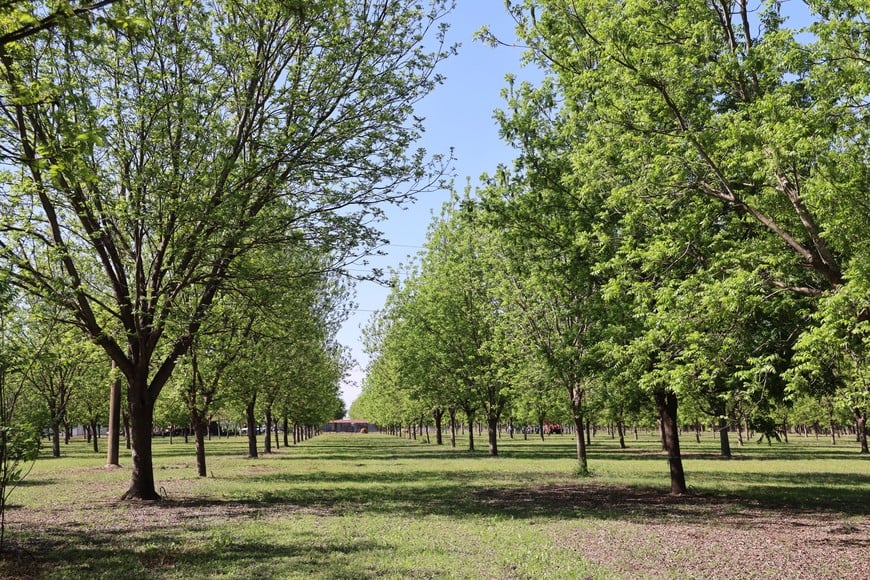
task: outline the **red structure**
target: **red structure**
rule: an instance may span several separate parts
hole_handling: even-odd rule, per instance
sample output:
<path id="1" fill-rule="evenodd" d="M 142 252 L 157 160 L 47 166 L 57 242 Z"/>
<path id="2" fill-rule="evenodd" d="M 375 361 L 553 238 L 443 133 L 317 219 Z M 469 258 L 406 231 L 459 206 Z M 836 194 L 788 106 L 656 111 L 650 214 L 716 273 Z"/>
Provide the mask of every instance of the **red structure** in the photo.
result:
<path id="1" fill-rule="evenodd" d="M 378 427 L 364 420 L 341 419 L 329 422 L 324 425 L 322 429 L 324 433 L 332 432 L 339 433 L 365 433 L 376 432 Z"/>

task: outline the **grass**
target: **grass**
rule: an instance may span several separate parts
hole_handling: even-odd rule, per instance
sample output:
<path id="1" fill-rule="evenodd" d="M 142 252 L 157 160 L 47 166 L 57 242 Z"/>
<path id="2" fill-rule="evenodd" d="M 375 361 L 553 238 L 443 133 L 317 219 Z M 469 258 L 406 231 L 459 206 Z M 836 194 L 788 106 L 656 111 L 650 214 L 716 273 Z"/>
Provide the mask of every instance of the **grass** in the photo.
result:
<path id="1" fill-rule="evenodd" d="M 649 435 L 623 449 L 606 435 L 595 438 L 588 454 L 593 477 L 574 478 L 573 441 L 570 436 L 523 440 L 502 438 L 499 458 L 374 434 L 370 435 L 326 435 L 257 459 L 244 459 L 247 441 L 241 437 L 207 442 L 209 478 L 196 478 L 193 444 L 155 440 L 155 477 L 165 501 L 155 504 L 116 501 L 128 483 L 128 469 L 105 470 L 103 455 L 94 455 L 83 441 L 71 442 L 60 459 L 40 458 L 25 483 L 14 492 L 7 515 L 9 550 L 0 564 L 1 577 L 99 578 L 236 578 L 240 577 L 311 578 L 388 577 L 539 578 L 636 576 L 708 576 L 726 565 L 714 552 L 700 558 L 697 545 L 682 543 L 687 534 L 705 538 L 712 546 L 789 521 L 795 526 L 818 527 L 820 542 L 832 537 L 844 561 L 829 569 L 837 559 L 798 564 L 815 577 L 848 577 L 851 554 L 870 547 L 870 462 L 854 446 L 794 438 L 790 444 L 756 445 L 735 449 L 735 459 L 719 460 L 715 439 L 684 439 L 685 469 L 692 494 L 683 498 L 670 498 L 666 461 Z M 663 552 L 680 561 L 654 565 Z"/>

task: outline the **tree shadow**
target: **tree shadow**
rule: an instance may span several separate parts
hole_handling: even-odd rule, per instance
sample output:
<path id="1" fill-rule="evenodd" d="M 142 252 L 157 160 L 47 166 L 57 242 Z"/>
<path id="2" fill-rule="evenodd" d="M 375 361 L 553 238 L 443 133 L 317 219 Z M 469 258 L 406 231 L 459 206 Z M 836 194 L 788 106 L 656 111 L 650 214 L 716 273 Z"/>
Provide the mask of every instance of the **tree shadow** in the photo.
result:
<path id="1" fill-rule="evenodd" d="M 53 529 L 50 534 L 7 542 L 0 564 L 0 578 L 76 577 L 129 578 L 172 577 L 181 569 L 187 577 L 203 578 L 230 573 L 238 577 L 261 575 L 266 567 L 276 576 L 320 577 L 327 568 L 331 577 L 344 578 L 365 576 L 365 571 L 354 560 L 354 555 L 366 552 L 389 554 L 391 548 L 387 543 L 356 539 L 341 540 L 317 537 L 310 533 L 295 533 L 289 541 L 286 537 L 273 541 L 222 536 L 217 544 L 205 535 L 193 545 L 189 541 L 179 546 L 171 529 L 151 526 L 143 532 L 134 530 L 120 538 L 116 532 L 63 530 Z M 398 575 L 410 577 L 414 572 L 397 570 Z"/>
<path id="2" fill-rule="evenodd" d="M 665 516 L 692 522 L 707 521 L 711 516 L 711 509 L 716 513 L 757 510 L 861 516 L 870 514 L 870 475 L 826 473 L 815 475 L 747 473 L 747 487 L 736 492 L 710 492 L 673 496 L 663 487 L 656 485 L 630 487 L 602 483 L 591 478 L 565 482 L 565 474 L 524 471 L 506 474 L 474 470 L 447 472 L 406 469 L 396 472 L 370 472 L 336 471 L 303 473 L 268 473 L 257 475 L 258 483 L 266 482 L 268 491 L 257 491 L 251 499 L 258 502 L 329 510 L 336 507 L 367 512 L 414 515 L 448 515 L 455 517 L 505 516 L 518 519 L 591 517 L 641 522 Z M 705 474 L 706 478 L 728 480 L 728 475 Z"/>

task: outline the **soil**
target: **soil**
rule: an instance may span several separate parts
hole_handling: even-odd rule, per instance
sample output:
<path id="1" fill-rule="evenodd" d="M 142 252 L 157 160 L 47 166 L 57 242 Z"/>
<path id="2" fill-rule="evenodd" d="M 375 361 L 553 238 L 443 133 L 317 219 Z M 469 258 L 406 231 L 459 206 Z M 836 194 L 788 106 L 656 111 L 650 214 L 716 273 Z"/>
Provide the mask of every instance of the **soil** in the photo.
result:
<path id="1" fill-rule="evenodd" d="M 868 506 L 856 506 L 855 513 L 803 509 L 792 506 L 767 506 L 759 502 L 700 495 L 671 496 L 656 491 L 608 486 L 562 486 L 553 485 L 503 495 L 487 493 L 485 500 L 495 507 L 510 509 L 520 503 L 538 507 L 550 505 L 572 510 L 575 517 L 587 516 L 586 526 L 563 526 L 554 533 L 550 524 L 543 525 L 559 545 L 576 551 L 579 556 L 627 578 L 734 578 L 870 579 L 870 519 L 867 515 Z"/>

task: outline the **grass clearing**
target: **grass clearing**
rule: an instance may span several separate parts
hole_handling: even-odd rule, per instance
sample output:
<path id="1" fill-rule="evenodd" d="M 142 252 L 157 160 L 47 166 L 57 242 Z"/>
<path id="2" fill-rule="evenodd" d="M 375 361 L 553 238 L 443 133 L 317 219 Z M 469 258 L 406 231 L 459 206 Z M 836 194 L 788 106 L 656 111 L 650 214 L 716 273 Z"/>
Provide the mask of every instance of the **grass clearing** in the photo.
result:
<path id="1" fill-rule="evenodd" d="M 196 478 L 193 443 L 155 441 L 155 476 L 164 501 L 155 504 L 116 501 L 128 484 L 128 469 L 104 469 L 104 456 L 93 454 L 81 440 L 64 447 L 61 459 L 41 458 L 22 486 L 14 492 L 7 516 L 9 552 L 0 565 L 0 576 L 68 578 L 237 578 L 460 577 L 464 578 L 767 577 L 862 578 L 866 570 L 866 553 L 870 543 L 870 462 L 852 445 L 833 446 L 813 439 L 738 448 L 734 460 L 718 459 L 715 439 L 683 440 L 689 497 L 669 497 L 666 462 L 652 436 L 646 435 L 623 450 L 606 435 L 595 438 L 590 449 L 591 478 L 574 477 L 573 442 L 569 435 L 546 439 L 503 439 L 499 458 L 374 434 L 370 435 L 325 435 L 255 460 L 244 459 L 247 447 L 243 437 L 208 441 L 209 478 Z"/>

